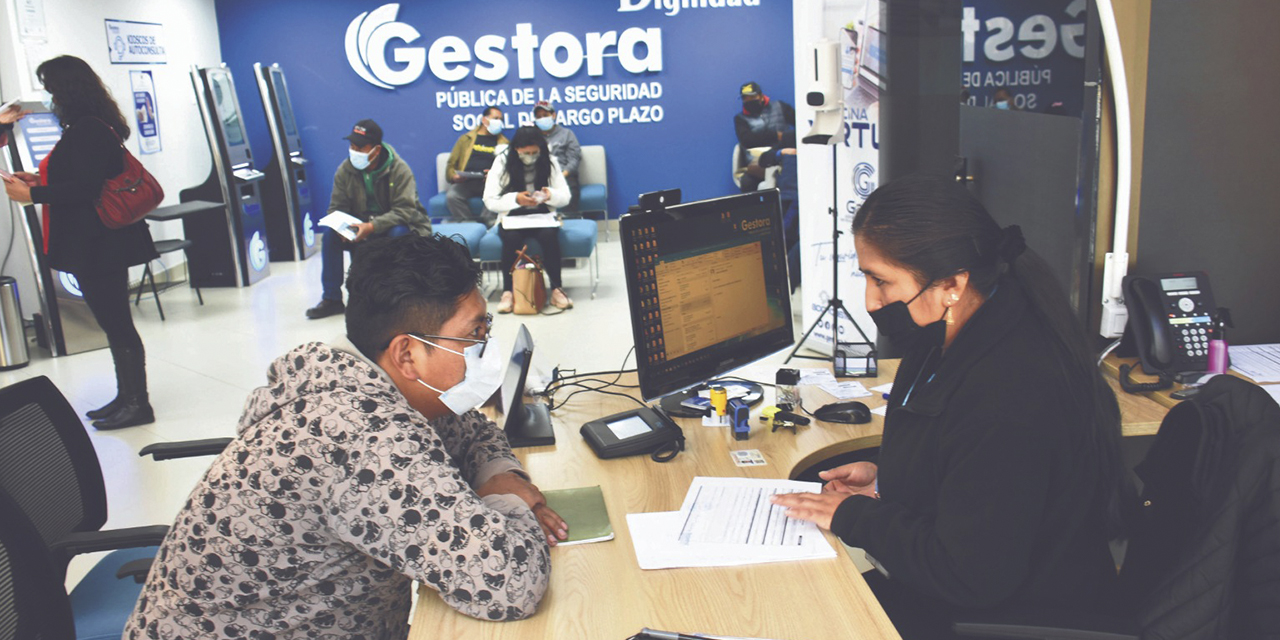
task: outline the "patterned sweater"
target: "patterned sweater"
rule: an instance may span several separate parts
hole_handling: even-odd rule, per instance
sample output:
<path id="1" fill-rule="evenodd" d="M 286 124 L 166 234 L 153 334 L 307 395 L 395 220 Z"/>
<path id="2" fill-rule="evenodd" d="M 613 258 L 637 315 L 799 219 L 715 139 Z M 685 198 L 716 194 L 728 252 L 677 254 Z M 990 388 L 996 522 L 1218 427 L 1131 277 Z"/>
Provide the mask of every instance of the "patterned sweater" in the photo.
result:
<path id="1" fill-rule="evenodd" d="M 521 470 L 502 431 L 478 412 L 426 421 L 406 400 L 382 370 L 348 344 L 305 343 L 271 364 L 267 384 L 250 394 L 235 439 L 215 460 L 186 502 L 161 547 L 123 637 L 127 640 L 216 638 L 381 640 L 406 637 L 412 578 L 434 588 L 452 608 L 480 619 L 511 620 L 532 616 L 546 589 L 550 570 L 548 545 L 530 509 L 516 495 L 477 496 L 474 489 L 499 472 Z"/>

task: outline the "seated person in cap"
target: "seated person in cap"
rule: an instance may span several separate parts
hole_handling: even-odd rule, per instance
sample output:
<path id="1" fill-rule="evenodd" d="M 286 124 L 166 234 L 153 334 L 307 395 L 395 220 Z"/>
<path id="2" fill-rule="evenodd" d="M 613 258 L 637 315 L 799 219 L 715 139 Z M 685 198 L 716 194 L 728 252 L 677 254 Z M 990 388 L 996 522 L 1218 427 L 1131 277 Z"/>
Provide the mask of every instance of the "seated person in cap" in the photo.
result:
<path id="1" fill-rule="evenodd" d="M 447 161 L 446 178 L 449 183 L 447 190 L 447 206 L 453 222 L 478 221 L 490 227 L 497 215 L 485 209 L 477 216 L 472 213 L 469 202 L 470 198 L 483 196 L 485 176 L 492 165 L 497 153 L 504 149 L 508 141 L 502 134 L 504 126 L 502 111 L 493 105 L 484 109 L 476 127 L 459 137 L 453 148 Z"/>
<path id="2" fill-rule="evenodd" d="M 413 580 L 435 590 L 448 605 L 467 616 L 493 621 L 518 620 L 534 614 L 547 588 L 550 568 L 549 546 L 567 537 L 567 525 L 547 504 L 514 456 L 500 427 L 474 409 L 499 387 L 507 353 L 491 334 L 485 300 L 478 291 L 479 269 L 464 246 L 442 236 L 409 236 L 371 240 L 352 260 L 345 335 L 327 343 L 311 342 L 293 349 L 269 366 L 267 384 L 250 393 L 233 442 L 217 457 L 189 497 L 162 544 L 123 636 L 127 640 L 218 638 L 297 640 L 317 638 L 386 639 L 407 637 Z"/>
<path id="3" fill-rule="evenodd" d="M 743 193 L 757 190 L 764 177 L 764 168 L 752 159 L 749 150 L 757 148 L 794 147 L 795 112 L 792 106 L 781 100 L 774 100 L 763 93 L 758 83 L 748 82 L 739 89 L 743 110 L 734 116 L 734 126 L 740 153 L 739 166 L 746 166 L 746 172 L 740 177 L 740 188 Z M 788 145 L 783 145 L 789 131 L 791 135 Z"/>
<path id="4" fill-rule="evenodd" d="M 571 192 L 571 202 L 560 210 L 566 212 L 577 212 L 580 195 L 580 186 L 578 172 L 582 154 L 579 142 L 573 131 L 557 123 L 557 112 L 553 102 L 547 100 L 540 100 L 535 105 L 533 113 L 535 126 L 546 136 L 547 145 L 552 155 L 557 161 Z"/>
<path id="5" fill-rule="evenodd" d="M 336 173 L 328 213 L 340 210 L 364 221 L 355 228 L 356 236 L 352 241 L 331 229 L 325 228 L 322 246 L 322 300 L 305 314 L 309 319 L 318 319 L 342 313 L 344 309 L 342 294 L 343 277 L 345 270 L 345 252 L 353 250 L 369 238 L 385 236 L 394 237 L 411 233 L 426 235 L 431 234 L 431 223 L 425 208 L 419 199 L 413 172 L 407 163 L 396 154 L 392 146 L 384 142 L 382 128 L 370 118 L 358 122 L 344 139 L 350 140 L 349 159 L 342 162 Z"/>

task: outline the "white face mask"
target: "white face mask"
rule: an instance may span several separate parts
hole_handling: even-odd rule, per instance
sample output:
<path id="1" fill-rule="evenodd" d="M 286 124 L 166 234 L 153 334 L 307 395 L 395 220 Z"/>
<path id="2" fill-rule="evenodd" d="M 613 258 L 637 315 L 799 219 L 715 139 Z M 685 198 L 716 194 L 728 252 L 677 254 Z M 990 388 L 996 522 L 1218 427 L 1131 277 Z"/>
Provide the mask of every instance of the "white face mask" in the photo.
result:
<path id="1" fill-rule="evenodd" d="M 536 153 L 532 154 L 519 154 L 520 159 L 522 163 L 526 166 L 531 166 L 535 164 L 538 160 L 540 156 L 540 153 Z"/>
<path id="2" fill-rule="evenodd" d="M 54 107 L 53 102 L 53 98 L 51 94 L 47 91 L 42 91 L 41 93 L 40 100 L 44 107 L 48 110 L 52 111 Z"/>
<path id="3" fill-rule="evenodd" d="M 494 118 L 490 119 L 486 127 L 487 131 L 492 135 L 498 135 L 504 130 L 504 122 L 498 119 Z"/>
<path id="4" fill-rule="evenodd" d="M 439 345 L 428 340 L 410 335 L 416 340 L 454 354 L 464 357 L 466 369 L 463 380 L 447 390 L 441 391 L 419 379 L 418 383 L 438 393 L 440 401 L 456 415 L 462 415 L 469 411 L 478 407 L 491 397 L 501 384 L 502 380 L 504 361 L 501 348 L 496 337 L 490 335 L 488 345 L 474 344 L 459 352 Z M 483 358 L 480 354 L 483 348 L 484 352 Z"/>
<path id="5" fill-rule="evenodd" d="M 554 127 L 555 120 L 553 116 L 545 116 L 540 118 L 536 118 L 534 122 L 537 128 L 545 132 L 550 130 Z"/>
<path id="6" fill-rule="evenodd" d="M 353 149 L 349 149 L 349 157 L 352 164 L 357 170 L 365 170 L 370 164 L 370 155 L 372 151 L 364 153 L 357 151 Z"/>

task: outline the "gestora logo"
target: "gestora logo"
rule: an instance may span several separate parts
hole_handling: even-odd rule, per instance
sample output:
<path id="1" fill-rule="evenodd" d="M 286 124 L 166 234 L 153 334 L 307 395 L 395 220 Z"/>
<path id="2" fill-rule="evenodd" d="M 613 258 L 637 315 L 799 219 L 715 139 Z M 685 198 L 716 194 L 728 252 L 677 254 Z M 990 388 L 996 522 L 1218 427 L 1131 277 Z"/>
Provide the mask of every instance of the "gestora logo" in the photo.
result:
<path id="1" fill-rule="evenodd" d="M 631 12 L 640 11 L 652 5 L 653 9 L 664 12 L 668 16 L 675 16 L 683 9 L 716 8 L 728 8 L 748 6 L 752 7 L 759 6 L 761 0 L 619 0 L 619 12 Z"/>
<path id="2" fill-rule="evenodd" d="M 427 69 L 442 82 L 458 82 L 473 74 L 476 79 L 490 82 L 503 80 L 509 74 L 511 63 L 506 54 L 507 38 L 499 35 L 482 35 L 471 45 L 456 36 L 441 36 L 427 47 L 411 46 L 422 34 L 411 25 L 397 21 L 400 4 L 392 3 L 358 15 L 348 26 L 345 38 L 345 50 L 351 67 L 366 82 L 390 90 L 417 81 Z M 567 78 L 579 72 L 585 64 L 589 77 L 604 75 L 604 58 L 615 57 L 626 73 L 639 74 L 663 70 L 661 28 L 629 28 L 621 32 L 586 33 L 584 42 L 568 32 L 555 32 L 542 39 L 532 33 L 532 24 L 516 24 L 516 33 L 510 37 L 510 44 L 516 55 L 517 74 L 520 79 L 532 79 L 535 74 L 535 59 L 546 73 L 556 78 Z M 389 57 L 400 67 L 392 68 Z"/>

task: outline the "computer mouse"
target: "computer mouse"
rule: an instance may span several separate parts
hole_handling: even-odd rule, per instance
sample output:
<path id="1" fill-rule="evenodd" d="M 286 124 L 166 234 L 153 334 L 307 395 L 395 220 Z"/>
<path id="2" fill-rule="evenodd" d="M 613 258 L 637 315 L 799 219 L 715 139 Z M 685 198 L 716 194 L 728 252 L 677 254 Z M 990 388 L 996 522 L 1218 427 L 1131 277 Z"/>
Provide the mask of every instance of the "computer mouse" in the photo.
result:
<path id="1" fill-rule="evenodd" d="M 850 424 L 863 424 L 871 421 L 871 411 L 864 403 L 855 401 L 831 403 L 820 408 L 813 415 L 822 421 Z"/>

